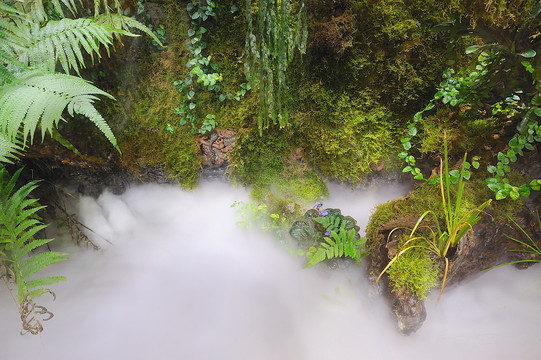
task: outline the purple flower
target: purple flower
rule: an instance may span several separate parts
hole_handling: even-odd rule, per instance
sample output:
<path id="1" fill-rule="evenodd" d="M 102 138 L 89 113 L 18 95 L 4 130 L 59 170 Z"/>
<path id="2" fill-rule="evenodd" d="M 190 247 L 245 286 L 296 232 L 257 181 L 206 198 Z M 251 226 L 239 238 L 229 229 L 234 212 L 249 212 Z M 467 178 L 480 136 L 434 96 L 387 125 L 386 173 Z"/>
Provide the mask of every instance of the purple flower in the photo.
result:
<path id="1" fill-rule="evenodd" d="M 328 210 L 325 210 L 321 212 L 320 215 L 321 216 L 327 216 L 329 214 Z"/>
<path id="2" fill-rule="evenodd" d="M 316 202 L 313 208 L 315 210 L 319 210 L 322 206 L 323 204 L 319 202 Z"/>
<path id="3" fill-rule="evenodd" d="M 323 234 L 326 236 L 330 236 L 331 233 L 328 231 Z"/>

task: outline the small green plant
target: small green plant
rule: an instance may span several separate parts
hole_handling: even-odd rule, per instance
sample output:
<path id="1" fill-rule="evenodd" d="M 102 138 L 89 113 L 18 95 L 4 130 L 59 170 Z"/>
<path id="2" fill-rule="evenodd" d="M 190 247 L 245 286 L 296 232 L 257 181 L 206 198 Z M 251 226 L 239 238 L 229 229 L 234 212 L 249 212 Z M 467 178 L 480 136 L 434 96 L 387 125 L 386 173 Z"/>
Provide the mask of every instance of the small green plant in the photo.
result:
<path id="1" fill-rule="evenodd" d="M 448 161 L 448 154 L 446 134 L 444 132 L 444 158 L 440 162 L 439 177 L 437 178 L 439 182 L 444 215 L 444 226 L 442 226 L 434 210 L 426 210 L 417 221 L 407 240 L 379 275 L 376 283 L 387 270 L 404 254 L 411 250 L 419 248 L 443 260 L 445 264 L 444 272 L 440 294 L 440 298 L 444 288 L 447 276 L 449 263 L 448 254 L 450 248 L 455 248 L 464 235 L 480 220 L 480 215 L 491 202 L 491 198 L 475 209 L 467 211 L 465 215 L 461 215 L 462 207 L 462 199 L 465 185 L 463 181 L 471 176 L 466 161 L 467 153 L 465 155 L 459 171 L 449 170 Z M 457 178 L 458 184 L 454 203 L 451 197 L 451 187 L 453 178 Z M 420 224 L 430 216 L 431 216 L 436 228 Z M 392 233 L 400 228 L 394 228 Z"/>
<path id="2" fill-rule="evenodd" d="M 285 215 L 272 212 L 270 212 L 266 204 L 254 203 L 247 203 L 240 201 L 235 201 L 231 206 L 232 208 L 236 208 L 242 219 L 236 222 L 237 226 L 245 228 L 250 224 L 254 222 L 264 231 L 270 231 L 278 239 L 283 239 L 282 228 L 288 221 Z"/>
<path id="3" fill-rule="evenodd" d="M 504 199 L 509 196 L 512 200 L 517 200 L 520 196 L 529 197 L 532 190 L 540 190 L 541 186 L 541 179 L 533 179 L 528 183 L 520 185 L 513 185 L 506 176 L 511 170 L 510 164 L 516 162 L 518 157 L 524 155 L 524 150 L 535 150 L 534 144 L 541 141 L 541 128 L 539 125 L 539 117 L 541 117 L 541 96 L 539 84 L 536 84 L 536 92 L 531 98 L 528 106 L 523 106 L 519 107 L 515 103 L 521 100 L 522 91 L 515 91 L 512 97 L 506 98 L 506 102 L 509 106 L 505 109 L 510 109 L 516 112 L 524 112 L 523 118 L 517 127 L 517 132 L 509 142 L 507 151 L 499 152 L 497 156 L 498 162 L 494 165 L 490 165 L 486 168 L 492 177 L 486 179 L 487 185 L 495 194 L 496 200 Z M 527 58 L 520 63 L 532 74 L 535 83 L 535 68 L 532 64 L 535 51 L 531 50 L 522 56 Z M 500 107 L 495 109 L 501 109 L 501 104 Z"/>
<path id="4" fill-rule="evenodd" d="M 290 230 L 290 235 L 294 238 L 298 240 L 301 246 L 310 247 L 306 253 L 308 261 L 304 268 L 315 265 L 327 259 L 331 259 L 341 257 L 350 257 L 358 262 L 368 253 L 362 253 L 361 248 L 366 244 L 366 238 L 361 238 L 358 233 L 359 229 L 354 219 L 348 216 L 343 216 L 339 209 L 327 209 L 320 211 L 322 204 L 318 202 L 313 208 L 305 213 L 305 220 L 294 222 Z"/>
<path id="5" fill-rule="evenodd" d="M 165 49 L 163 45 L 166 41 L 166 33 L 165 29 L 163 25 L 159 25 L 156 29 L 152 29 L 152 25 L 149 25 L 149 28 L 155 36 L 159 41 L 159 42 L 153 39 L 152 44 L 156 47 L 161 50 Z"/>
<path id="6" fill-rule="evenodd" d="M 541 262 L 541 250 L 534 240 L 532 236 L 525 231 L 516 221 L 511 218 L 508 218 L 520 232 L 526 237 L 528 241 L 523 241 L 514 237 L 509 236 L 505 234 L 506 237 L 515 242 L 521 245 L 523 245 L 524 249 L 509 250 L 515 252 L 520 252 L 533 255 L 539 257 L 536 259 L 526 259 L 518 260 L 495 266 L 484 271 L 486 271 L 502 266 L 507 265 L 523 263 L 532 263 Z M 538 227 L 541 231 L 541 219 L 538 211 L 537 213 Z"/>
<path id="7" fill-rule="evenodd" d="M 40 248 L 53 240 L 51 239 L 34 239 L 35 235 L 46 227 L 37 215 L 38 211 L 45 207 L 38 205 L 38 200 L 29 196 L 32 191 L 38 186 L 36 181 L 29 182 L 16 190 L 16 183 L 22 170 L 22 167 L 11 177 L 6 169 L 0 165 L 0 273 L 9 289 L 8 282 L 17 285 L 17 300 L 22 322 L 23 331 L 36 334 L 44 330 L 38 315 L 46 315 L 43 321 L 51 318 L 52 314 L 45 308 L 34 303 L 33 299 L 51 291 L 45 287 L 65 280 L 65 276 L 51 276 L 36 278 L 34 274 L 55 263 L 66 259 L 66 254 L 52 251 L 44 251 L 38 254 L 30 254 L 34 250 Z"/>

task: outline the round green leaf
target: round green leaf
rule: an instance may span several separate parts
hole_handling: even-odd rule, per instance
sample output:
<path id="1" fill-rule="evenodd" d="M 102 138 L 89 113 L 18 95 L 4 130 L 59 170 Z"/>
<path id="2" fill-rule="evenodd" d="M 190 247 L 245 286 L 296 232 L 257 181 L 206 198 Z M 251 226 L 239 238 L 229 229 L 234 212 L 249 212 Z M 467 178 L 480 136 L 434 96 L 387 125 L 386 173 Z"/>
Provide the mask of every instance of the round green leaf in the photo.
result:
<path id="1" fill-rule="evenodd" d="M 507 197 L 507 193 L 502 189 L 497 192 L 495 196 L 496 200 L 501 200 L 506 198 Z"/>
<path id="2" fill-rule="evenodd" d="M 524 52 L 519 54 L 520 55 L 525 58 L 532 58 L 536 56 L 536 54 L 535 50 L 531 49 L 528 50 Z"/>

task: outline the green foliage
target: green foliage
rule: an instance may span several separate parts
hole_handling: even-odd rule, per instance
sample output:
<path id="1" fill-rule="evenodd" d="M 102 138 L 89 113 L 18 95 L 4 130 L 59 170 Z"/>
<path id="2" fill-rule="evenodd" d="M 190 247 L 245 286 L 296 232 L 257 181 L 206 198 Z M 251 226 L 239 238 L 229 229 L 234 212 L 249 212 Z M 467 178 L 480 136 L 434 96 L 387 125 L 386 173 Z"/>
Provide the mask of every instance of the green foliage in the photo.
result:
<path id="1" fill-rule="evenodd" d="M 110 14 L 108 4 L 104 5 L 107 14 L 99 15 L 100 1 L 95 2 L 95 18 L 64 18 L 63 8 L 59 1 L 51 1 L 55 11 L 54 17 L 60 20 L 49 19 L 43 2 L 17 2 L 12 6 L 2 2 L 2 8 L 6 15 L 0 18 L 1 65 L 0 92 L 0 134 L 3 140 L 7 140 L 13 144 L 0 146 L 0 158 L 5 159 L 16 154 L 16 150 L 25 145 L 29 134 L 31 143 L 35 130 L 40 126 L 43 138 L 45 132 L 53 133 L 66 109 L 71 116 L 80 114 L 90 119 L 117 149 L 116 139 L 108 125 L 93 105 L 97 95 L 111 96 L 79 78 L 68 75 L 71 68 L 79 74 L 80 68 L 85 66 L 83 51 L 90 55 L 92 62 L 95 56 L 100 59 L 100 47 L 105 47 L 108 53 L 114 36 L 132 35 L 127 29 L 131 27 L 149 30 L 133 19 L 124 17 L 119 14 Z M 76 12 L 74 1 L 66 0 L 61 2 L 73 16 Z M 67 74 L 55 74 L 57 62 Z"/>
<path id="2" fill-rule="evenodd" d="M 299 1 L 296 18 L 293 14 L 291 0 L 257 0 L 257 7 L 252 6 L 252 0 L 246 0 L 246 18 L 248 24 L 245 49 L 245 73 L 249 83 L 254 88 L 259 88 L 260 94 L 258 124 L 261 135 L 263 129 L 268 128 L 271 122 L 282 127 L 289 123 L 286 103 L 288 96 L 288 89 L 286 79 L 286 70 L 293 59 L 296 48 L 303 54 L 306 50 L 307 35 L 306 10 L 304 0 Z M 257 8 L 257 37 L 254 33 L 253 15 Z"/>
<path id="3" fill-rule="evenodd" d="M 94 95 L 101 95 L 112 98 L 109 94 L 95 87 L 83 79 L 63 74 L 45 74 L 37 72 L 25 72 L 24 76 L 0 88 L 0 131 L 13 142 L 18 137 L 22 127 L 22 135 L 25 143 L 29 135 L 32 143 L 34 133 L 39 125 L 43 138 L 46 132 L 51 133 L 53 129 L 57 127 L 63 111 L 67 108 L 69 115 L 80 114 L 90 119 L 116 148 L 116 139 L 107 123 L 94 107 L 93 102 L 98 98 Z M 20 99 L 29 99 L 29 101 L 20 101 Z"/>
<path id="4" fill-rule="evenodd" d="M 497 0 L 493 1 L 477 0 L 450 0 L 449 5 L 451 11 L 459 12 L 463 16 L 470 19 L 474 25 L 478 23 L 485 24 L 493 24 L 502 28 L 506 28 L 519 25 L 524 21 L 535 7 L 539 5 L 537 0 Z"/>
<path id="5" fill-rule="evenodd" d="M 487 170 L 492 176 L 486 179 L 487 185 L 495 194 L 496 201 L 504 199 L 508 196 L 513 200 L 517 200 L 521 196 L 528 198 L 532 190 L 536 191 L 541 189 L 541 179 L 533 179 L 529 182 L 518 186 L 511 184 L 507 175 L 511 170 L 511 163 L 516 162 L 518 156 L 524 156 L 524 149 L 529 150 L 535 150 L 534 145 L 536 143 L 541 142 L 541 128 L 539 125 L 539 119 L 541 116 L 541 98 L 540 85 L 536 83 L 536 91 L 530 99 L 529 104 L 519 109 L 514 104 L 515 101 L 521 100 L 520 96 L 523 92 L 515 92 L 512 98 L 507 98 L 505 102 L 510 103 L 511 110 L 520 111 L 523 115 L 522 120 L 517 126 L 517 132 L 508 143 L 509 150 L 502 152 L 498 152 L 497 156 L 498 162 L 494 165 L 488 165 Z M 528 58 L 535 56 L 535 51 L 528 53 Z M 536 71 L 533 66 L 531 68 L 534 75 L 534 84 Z M 531 61 L 525 61 L 525 63 L 531 65 Z"/>
<path id="6" fill-rule="evenodd" d="M 366 241 L 366 238 L 362 238 L 355 240 L 355 230 L 353 229 L 346 231 L 342 228 L 330 231 L 330 236 L 325 236 L 323 241 L 315 251 L 306 265 L 305 268 L 315 265 L 327 259 L 331 259 L 339 257 L 349 257 L 353 259 L 357 262 L 359 262 L 361 258 L 361 253 L 360 246 L 363 246 Z"/>
<path id="7" fill-rule="evenodd" d="M 445 267 L 440 294 L 441 295 L 445 286 L 449 262 L 447 254 L 451 247 L 456 247 L 462 238 L 480 219 L 480 215 L 487 206 L 491 203 L 491 199 L 462 215 L 462 202 L 465 185 L 463 180 L 468 180 L 471 175 L 469 171 L 470 164 L 466 162 L 466 153 L 459 170 L 449 170 L 447 141 L 444 135 L 444 158 L 440 164 L 439 177 L 433 182 L 439 182 L 441 194 L 441 203 L 443 208 L 444 226 L 441 226 L 435 210 L 427 210 L 420 217 L 411 231 L 408 239 L 402 246 L 381 273 L 376 281 L 406 252 L 419 248 L 440 258 L 445 261 Z M 454 203 L 451 197 L 451 187 L 453 183 L 458 183 Z M 435 229 L 427 225 L 421 225 L 430 215 L 435 225 Z M 429 234 L 419 233 L 423 228 Z"/>
<path id="8" fill-rule="evenodd" d="M 353 218 L 349 216 L 343 216 L 339 209 L 327 209 L 320 211 L 321 203 L 316 203 L 313 209 L 306 212 L 304 216 L 304 221 L 297 221 L 293 223 L 289 232 L 292 237 L 297 240 L 302 247 L 309 247 L 308 251 L 306 255 L 309 260 L 305 267 L 310 267 L 327 259 L 331 259 L 341 257 L 349 257 L 359 262 L 361 258 L 368 254 L 360 252 L 366 241 L 366 238 L 361 238 L 359 234 L 359 228 Z"/>
<path id="9" fill-rule="evenodd" d="M 41 68 L 48 72 L 54 72 L 58 61 L 67 75 L 72 68 L 79 75 L 80 69 L 85 67 L 83 49 L 94 62 L 94 57 L 100 58 L 100 46 L 105 48 L 109 54 L 109 48 L 113 42 L 113 36 L 122 32 L 106 24 L 100 23 L 91 18 L 68 19 L 64 18 L 58 21 L 50 21 L 41 27 L 39 23 L 29 22 L 19 23 L 17 27 L 11 25 L 9 30 L 13 30 L 11 41 L 24 40 L 23 44 L 10 44 L 19 49 L 19 58 L 25 63 L 32 67 Z"/>
<path id="10" fill-rule="evenodd" d="M 428 92 L 433 91 L 433 85 L 446 62 L 445 44 L 440 35 L 429 30 L 435 25 L 443 20 L 445 5 L 440 1 L 426 0 L 397 1 L 387 0 L 349 0 L 350 8 L 340 18 L 350 16 L 355 20 L 351 29 L 352 43 L 351 51 L 345 53 L 338 62 L 321 59 L 322 62 L 329 61 L 327 70 L 336 81 L 348 85 L 349 90 L 365 86 L 378 97 L 383 105 L 398 113 L 407 113 L 410 108 L 424 99 Z M 329 42 L 338 40 L 336 36 L 329 36 Z M 328 7 L 328 2 L 322 1 L 322 7 Z M 314 34 L 314 37 L 320 36 L 325 39 L 325 34 Z M 340 69 L 340 63 L 347 69 Z"/>
<path id="11" fill-rule="evenodd" d="M 273 184 L 275 180 L 280 177 L 285 168 L 286 164 L 285 159 L 289 151 L 290 146 L 287 135 L 281 132 L 275 131 L 267 131 L 263 137 L 258 136 L 257 129 L 253 129 L 249 131 L 242 131 L 238 133 L 236 138 L 235 147 L 231 153 L 231 159 L 232 163 L 230 167 L 232 174 L 233 180 L 239 181 L 244 184 L 251 184 L 255 186 L 269 186 Z"/>
<path id="12" fill-rule="evenodd" d="M 250 224 L 254 223 L 263 230 L 270 232 L 278 239 L 281 240 L 284 238 L 283 231 L 283 227 L 289 223 L 289 221 L 286 214 L 282 213 L 282 216 L 278 213 L 272 212 L 266 204 L 254 203 L 246 203 L 241 201 L 239 202 L 236 201 L 230 206 L 236 208 L 242 219 L 236 222 L 237 225 L 244 228 L 248 227 Z"/>
<path id="13" fill-rule="evenodd" d="M 182 95 L 182 106 L 175 108 L 176 114 L 180 116 L 179 125 L 191 124 L 191 133 L 198 133 L 202 134 L 209 133 L 216 127 L 216 115 L 207 113 L 201 124 L 198 126 L 199 121 L 196 108 L 198 108 L 196 100 L 198 89 L 202 87 L 216 95 L 219 102 L 222 103 L 226 100 L 230 100 L 234 99 L 238 102 L 251 89 L 250 85 L 246 83 L 240 84 L 241 89 L 234 94 L 230 93 L 224 94 L 220 85 L 223 79 L 222 74 L 217 72 L 218 64 L 215 62 L 211 62 L 212 55 L 205 56 L 203 52 L 207 47 L 206 43 L 202 41 L 203 34 L 207 33 L 207 28 L 203 27 L 202 23 L 211 18 L 216 18 L 217 2 L 207 1 L 204 6 L 199 0 L 192 0 L 187 6 L 187 11 L 191 20 L 192 27 L 188 31 L 189 40 L 186 45 L 192 55 L 191 59 L 187 61 L 186 66 L 191 69 L 185 79 L 175 81 L 174 84 Z M 175 132 L 175 127 L 168 123 L 166 126 L 166 130 L 171 133 Z"/>
<path id="14" fill-rule="evenodd" d="M 514 220 L 510 216 L 508 218 L 513 224 L 516 229 L 526 237 L 527 241 L 523 241 L 515 237 L 512 237 L 506 234 L 505 236 L 511 240 L 522 246 L 523 249 L 509 250 L 515 252 L 520 252 L 526 254 L 530 254 L 531 258 L 527 259 L 523 259 L 506 263 L 487 269 L 488 270 L 505 265 L 525 263 L 532 263 L 541 262 L 541 250 L 537 244 L 532 236 L 522 227 Z M 541 219 L 537 211 L 537 220 L 538 229 L 541 230 Z"/>
<path id="15" fill-rule="evenodd" d="M 45 287 L 66 279 L 62 276 L 50 276 L 37 278 L 32 275 L 53 264 L 66 258 L 66 254 L 50 251 L 42 252 L 36 255 L 29 255 L 32 251 L 52 241 L 52 239 L 34 239 L 35 234 L 47 227 L 40 222 L 37 212 L 44 208 L 37 203 L 37 199 L 28 196 L 37 186 L 37 182 L 33 181 L 24 185 L 17 190 L 15 185 L 22 170 L 22 167 L 11 177 L 5 168 L 0 165 L 0 266 L 4 268 L 3 275 L 11 282 L 17 285 L 17 298 L 21 306 L 21 318 L 23 322 L 23 328 L 33 332 L 41 332 L 41 323 L 29 324 L 32 320 L 23 315 L 23 310 L 30 301 L 48 291 Z"/>
<path id="16" fill-rule="evenodd" d="M 425 299 L 430 290 L 437 284 L 439 272 L 434 260 L 429 256 L 420 248 L 416 248 L 404 254 L 388 268 L 389 279 L 394 291 L 398 291 L 405 286 L 414 296 Z"/>

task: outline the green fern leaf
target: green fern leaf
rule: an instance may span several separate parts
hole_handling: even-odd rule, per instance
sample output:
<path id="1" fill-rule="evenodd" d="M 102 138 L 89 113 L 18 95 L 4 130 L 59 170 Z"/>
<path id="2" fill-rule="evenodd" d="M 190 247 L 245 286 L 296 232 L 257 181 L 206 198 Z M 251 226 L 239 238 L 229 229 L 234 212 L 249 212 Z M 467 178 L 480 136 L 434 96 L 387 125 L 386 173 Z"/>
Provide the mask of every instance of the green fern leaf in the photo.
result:
<path id="1" fill-rule="evenodd" d="M 100 129 L 113 145 L 117 147 L 116 140 L 112 132 L 101 116 L 94 107 L 93 102 L 98 98 L 94 95 L 102 95 L 110 98 L 114 97 L 95 87 L 90 83 L 83 79 L 63 74 L 44 74 L 33 72 L 0 89 L 0 132 L 7 135 L 9 139 L 14 139 L 22 125 L 24 143 L 29 135 L 32 143 L 36 127 L 41 126 L 42 140 L 46 132 L 51 133 L 53 128 L 57 126 L 63 112 L 66 108 L 71 115 L 77 113 L 87 116 Z M 19 99 L 28 99 L 25 103 Z"/>
<path id="2" fill-rule="evenodd" d="M 0 237 L 1 241 L 0 251 L 4 257 L 0 260 L 3 264 L 11 269 L 15 277 L 13 281 L 17 284 L 18 299 L 20 303 L 28 296 L 36 296 L 46 291 L 41 287 L 55 283 L 52 281 L 60 281 L 63 277 L 49 277 L 38 279 L 28 279 L 34 274 L 52 264 L 66 259 L 66 254 L 55 252 L 45 252 L 29 257 L 30 252 L 50 242 L 52 239 L 34 239 L 34 235 L 45 228 L 37 216 L 37 211 L 44 208 L 38 204 L 37 199 L 29 198 L 29 194 L 36 188 L 38 182 L 32 181 L 15 190 L 17 180 L 20 175 L 22 167 L 11 177 L 6 169 L 0 165 Z"/>
<path id="3" fill-rule="evenodd" d="M 58 60 L 65 73 L 69 74 L 71 68 L 78 73 L 80 69 L 85 67 L 83 55 L 81 49 L 85 50 L 91 57 L 93 62 L 95 55 L 100 58 L 99 47 L 104 46 L 109 54 L 109 48 L 113 42 L 114 33 L 122 32 L 113 28 L 108 24 L 100 23 L 90 18 L 80 18 L 78 19 L 62 19 L 58 21 L 49 21 L 42 27 L 37 23 L 30 23 L 26 25 L 27 36 L 32 41 L 23 49 L 19 49 L 21 58 L 31 66 L 44 68 L 47 72 L 54 72 Z"/>
<path id="4" fill-rule="evenodd" d="M 0 163 L 13 163 L 11 159 L 15 159 L 21 154 L 22 148 L 19 144 L 19 141 L 11 141 L 11 139 L 4 134 L 0 133 Z"/>
<path id="5" fill-rule="evenodd" d="M 32 275 L 50 265 L 62 260 L 67 260 L 66 254 L 52 251 L 48 251 L 33 256 L 25 261 L 21 261 L 19 266 L 23 279 L 27 279 Z"/>
<path id="6" fill-rule="evenodd" d="M 105 14 L 98 17 L 98 21 L 109 24 L 112 28 L 117 29 L 122 29 L 123 31 L 121 34 L 129 36 L 139 36 L 132 32 L 132 29 L 136 29 L 148 35 L 161 46 L 164 47 L 159 38 L 146 26 L 134 18 L 126 16 L 119 14 Z"/>

